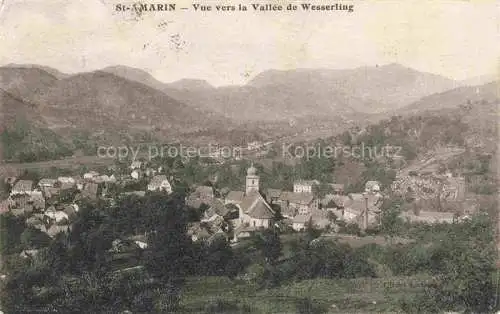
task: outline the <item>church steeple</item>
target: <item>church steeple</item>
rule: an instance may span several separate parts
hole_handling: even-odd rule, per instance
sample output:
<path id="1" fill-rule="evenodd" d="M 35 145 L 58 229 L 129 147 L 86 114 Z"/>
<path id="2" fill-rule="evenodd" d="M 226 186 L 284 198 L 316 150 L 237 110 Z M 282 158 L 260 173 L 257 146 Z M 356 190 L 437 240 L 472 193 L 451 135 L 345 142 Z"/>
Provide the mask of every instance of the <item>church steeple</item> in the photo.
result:
<path id="1" fill-rule="evenodd" d="M 250 167 L 250 168 L 247 169 L 246 184 L 246 194 L 248 194 L 252 192 L 258 192 L 259 190 L 259 176 L 256 175 L 257 169 L 253 166 L 253 162 Z"/>

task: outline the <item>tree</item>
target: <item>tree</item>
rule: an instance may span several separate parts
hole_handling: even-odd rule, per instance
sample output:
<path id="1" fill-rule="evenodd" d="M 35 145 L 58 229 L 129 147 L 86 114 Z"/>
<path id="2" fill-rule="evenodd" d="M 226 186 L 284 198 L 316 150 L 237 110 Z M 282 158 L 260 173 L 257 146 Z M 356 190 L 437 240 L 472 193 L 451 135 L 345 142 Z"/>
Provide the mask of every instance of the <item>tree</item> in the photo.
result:
<path id="1" fill-rule="evenodd" d="M 25 228 L 25 221 L 21 217 L 17 217 L 9 213 L 5 213 L 0 216 L 0 252 L 3 254 L 1 255 L 10 254 L 14 252 L 19 252 L 21 249 L 20 243 L 21 245 L 20 237 L 23 232 Z"/>
<path id="2" fill-rule="evenodd" d="M 463 311 L 470 313 L 489 313 L 493 308 L 496 292 L 493 282 L 494 266 L 496 255 L 493 226 L 487 215 L 474 216 L 470 221 L 459 224 L 448 225 L 444 236 L 440 239 L 432 250 L 431 265 L 433 274 L 437 275 L 438 280 L 426 286 L 423 294 L 417 295 L 413 300 L 405 300 L 402 305 L 406 312 L 424 312 Z"/>
<path id="3" fill-rule="evenodd" d="M 273 266 L 275 265 L 282 253 L 283 246 L 280 239 L 279 235 L 277 231 L 273 229 L 268 229 L 263 231 L 259 235 L 260 243 L 260 247 L 262 250 L 265 258 L 268 263 Z"/>
<path id="4" fill-rule="evenodd" d="M 400 233 L 402 229 L 403 225 L 403 219 L 399 217 L 400 213 L 401 213 L 399 204 L 394 204 L 381 212 L 381 231 L 386 234 L 392 237 Z"/>
<path id="5" fill-rule="evenodd" d="M 47 247 L 51 242 L 51 238 L 45 233 L 39 230 L 32 227 L 27 227 L 21 235 L 20 240 L 21 244 L 24 249 L 38 249 L 43 247 Z"/>

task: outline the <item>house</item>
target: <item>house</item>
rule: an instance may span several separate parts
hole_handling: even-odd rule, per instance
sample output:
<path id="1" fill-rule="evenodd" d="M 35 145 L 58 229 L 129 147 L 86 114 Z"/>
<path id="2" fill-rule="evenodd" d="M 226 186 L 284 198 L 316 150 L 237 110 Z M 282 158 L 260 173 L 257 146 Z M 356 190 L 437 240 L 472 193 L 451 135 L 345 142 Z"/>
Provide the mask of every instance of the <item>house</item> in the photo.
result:
<path id="1" fill-rule="evenodd" d="M 20 195 L 25 194 L 29 195 L 32 193 L 33 185 L 33 181 L 29 180 L 18 180 L 12 188 L 10 195 L 12 196 L 15 195 Z"/>
<path id="2" fill-rule="evenodd" d="M 62 177 L 58 177 L 57 181 L 61 183 L 62 185 L 66 185 L 73 186 L 75 185 L 75 179 L 71 177 L 64 177 L 60 176 Z"/>
<path id="3" fill-rule="evenodd" d="M 274 189 L 268 188 L 270 189 L 267 189 L 266 197 L 268 202 L 272 204 L 278 202 L 280 196 L 282 192 L 282 190 L 280 189 Z"/>
<path id="4" fill-rule="evenodd" d="M 45 199 L 41 191 L 36 191 L 36 193 L 34 192 L 30 197 L 30 198 L 29 202 L 33 205 L 34 209 L 43 210 L 45 209 L 46 204 Z"/>
<path id="5" fill-rule="evenodd" d="M 85 184 L 85 180 L 82 178 L 81 177 L 77 177 L 76 179 L 75 177 L 75 183 L 76 187 L 79 191 L 83 190 L 84 184 Z"/>
<path id="6" fill-rule="evenodd" d="M 226 195 L 225 199 L 225 203 L 227 204 L 231 203 L 236 204 L 240 204 L 242 201 L 244 197 L 244 192 L 240 191 L 231 191 Z"/>
<path id="7" fill-rule="evenodd" d="M 258 141 L 252 141 L 254 142 L 247 143 L 247 150 L 254 150 L 259 149 L 262 145 L 262 143 Z"/>
<path id="8" fill-rule="evenodd" d="M 294 182 L 293 187 L 293 192 L 296 193 L 313 193 L 314 186 L 316 186 L 320 184 L 321 183 L 317 180 L 299 180 Z"/>
<path id="9" fill-rule="evenodd" d="M 296 216 L 295 216 L 292 221 L 292 228 L 296 231 L 301 231 L 305 230 L 307 225 L 311 219 L 311 216 L 308 214 L 301 214 Z"/>
<path id="10" fill-rule="evenodd" d="M 48 199 L 52 197 L 60 194 L 61 189 L 57 187 L 43 187 L 42 190 L 42 194 L 44 195 L 45 199 Z"/>
<path id="11" fill-rule="evenodd" d="M 168 194 L 172 193 L 172 187 L 169 181 L 168 180 L 166 175 L 156 175 L 158 176 L 154 176 L 150 182 L 147 187 L 148 191 L 164 191 L 168 193 Z"/>
<path id="12" fill-rule="evenodd" d="M 364 194 L 352 193 L 349 199 L 345 202 L 344 206 L 341 210 L 342 214 L 339 218 L 347 222 L 352 223 L 356 223 L 365 230 L 369 225 L 377 224 L 379 220 L 380 210 L 383 200 L 383 196 L 380 194 L 376 194 L 368 193 Z M 366 214 L 367 209 L 368 209 L 368 213 Z"/>
<path id="13" fill-rule="evenodd" d="M 13 215 L 18 216 L 29 214 L 33 213 L 33 205 L 31 201 L 31 196 L 26 194 L 16 194 L 12 196 L 11 196 L 7 199 L 8 203 L 8 207 Z"/>
<path id="14" fill-rule="evenodd" d="M 27 213 L 31 213 L 33 210 L 33 205 L 31 201 L 31 197 L 30 195 L 22 194 L 16 194 L 14 195 L 9 197 L 8 199 L 9 203 L 9 207 L 14 215 L 22 215 Z"/>
<path id="15" fill-rule="evenodd" d="M 152 168 L 147 168 L 145 171 L 145 175 L 149 177 L 154 176 L 159 172 L 156 169 Z"/>
<path id="16" fill-rule="evenodd" d="M 341 195 L 344 194 L 345 190 L 345 186 L 344 184 L 340 184 L 330 183 L 329 185 L 332 190 L 333 194 L 337 195 Z"/>
<path id="17" fill-rule="evenodd" d="M 94 200 L 98 198 L 99 185 L 97 183 L 91 182 L 87 182 L 89 183 L 86 183 L 81 193 L 82 197 L 86 197 L 90 199 Z"/>
<path id="18" fill-rule="evenodd" d="M 239 208 L 233 204 L 224 204 L 223 200 L 216 199 L 212 201 L 212 202 L 209 208 L 205 212 L 202 221 L 206 221 L 210 220 L 213 216 L 219 216 L 225 219 L 233 219 L 238 218 Z"/>
<path id="19" fill-rule="evenodd" d="M 311 223 L 314 227 L 321 230 L 330 227 L 331 223 L 327 216 L 327 211 L 323 211 L 318 209 L 315 209 L 310 212 L 312 213 L 304 214 L 300 214 L 293 218 L 292 223 L 292 228 L 297 231 L 301 231 L 306 230 L 307 224 Z"/>
<path id="20" fill-rule="evenodd" d="M 367 181 L 365 185 L 365 192 L 379 192 L 381 189 L 381 185 L 379 181 L 375 181 L 371 180 L 372 181 Z"/>
<path id="21" fill-rule="evenodd" d="M 99 173 L 95 171 L 91 171 L 89 172 L 84 174 L 83 177 L 84 179 L 89 180 L 94 178 L 95 177 L 99 176 Z"/>
<path id="22" fill-rule="evenodd" d="M 196 222 L 188 224 L 187 233 L 187 235 L 190 236 L 192 241 L 194 242 L 206 240 L 210 238 L 211 234 L 208 229 L 206 225 L 199 222 Z"/>
<path id="23" fill-rule="evenodd" d="M 69 217 L 67 213 L 64 211 L 58 211 L 53 209 L 49 209 L 43 214 L 51 220 L 53 220 L 57 223 L 59 223 L 65 221 L 69 221 Z"/>
<path id="24" fill-rule="evenodd" d="M 43 189 L 44 188 L 56 187 L 55 186 L 58 180 L 54 179 L 48 178 L 43 178 L 38 182 L 38 186 Z"/>
<path id="25" fill-rule="evenodd" d="M 57 234 L 65 232 L 66 233 L 70 231 L 71 230 L 71 226 L 69 225 L 63 225 L 53 224 L 47 229 L 46 234 L 48 235 L 52 238 L 54 238 Z"/>
<path id="26" fill-rule="evenodd" d="M 289 218 L 293 218 L 297 214 L 306 214 L 310 212 L 313 208 L 317 208 L 317 202 L 315 202 L 314 198 L 312 193 L 298 193 L 287 191 L 285 191 L 280 194 L 277 204 L 279 204 L 281 208 L 281 212 L 283 216 Z"/>
<path id="27" fill-rule="evenodd" d="M 259 182 L 260 178 L 256 174 L 256 168 L 252 166 L 247 171 L 245 190 L 245 193 L 241 192 L 233 191 L 229 193 L 225 200 L 225 204 L 234 204 L 238 209 L 238 217 L 235 221 L 236 228 L 244 226 L 242 230 L 252 230 L 254 231 L 260 228 L 271 228 L 274 222 L 275 212 L 262 196 L 259 191 Z M 238 238 L 237 233 L 235 233 L 235 237 Z"/>
<path id="28" fill-rule="evenodd" d="M 137 169 L 141 169 L 142 163 L 141 161 L 133 161 L 130 166 L 130 169 L 134 170 Z"/>
<path id="29" fill-rule="evenodd" d="M 261 195 L 257 192 L 253 192 L 250 194 L 245 195 L 240 205 L 236 205 L 239 207 L 239 221 L 241 226 L 247 224 L 251 226 L 256 227 L 268 228 L 272 227 L 275 213 L 269 205 Z"/>
<path id="30" fill-rule="evenodd" d="M 144 176 L 142 175 L 144 175 L 142 170 L 140 169 L 135 169 L 130 173 L 132 174 L 130 174 L 133 179 L 138 180 Z"/>

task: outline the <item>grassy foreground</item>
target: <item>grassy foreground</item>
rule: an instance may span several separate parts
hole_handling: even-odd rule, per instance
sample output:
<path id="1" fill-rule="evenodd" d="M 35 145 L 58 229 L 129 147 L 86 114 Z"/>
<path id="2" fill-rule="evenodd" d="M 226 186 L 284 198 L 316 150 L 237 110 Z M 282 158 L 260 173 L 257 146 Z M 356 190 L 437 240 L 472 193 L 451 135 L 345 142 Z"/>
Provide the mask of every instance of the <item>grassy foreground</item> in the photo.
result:
<path id="1" fill-rule="evenodd" d="M 352 279 L 317 279 L 298 282 L 271 289 L 259 289 L 253 285 L 242 281 L 232 280 L 226 277 L 194 277 L 188 279 L 181 298 L 181 311 L 187 313 L 381 313 L 394 313 L 401 312 L 398 301 L 405 296 L 410 296 L 422 289 L 423 283 L 431 278 L 424 275 L 407 277 L 364 278 Z"/>

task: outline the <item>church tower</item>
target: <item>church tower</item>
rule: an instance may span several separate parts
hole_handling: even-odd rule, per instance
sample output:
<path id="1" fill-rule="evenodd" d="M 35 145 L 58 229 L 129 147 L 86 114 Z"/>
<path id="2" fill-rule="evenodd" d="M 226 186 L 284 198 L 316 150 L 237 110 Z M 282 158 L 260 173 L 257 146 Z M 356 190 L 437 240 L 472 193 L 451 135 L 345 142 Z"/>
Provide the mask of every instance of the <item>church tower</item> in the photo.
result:
<path id="1" fill-rule="evenodd" d="M 246 194 L 250 194 L 252 192 L 258 192 L 259 190 L 259 178 L 256 174 L 257 169 L 252 164 L 250 168 L 249 167 L 247 171 L 246 182 L 246 191 L 245 189 Z"/>

